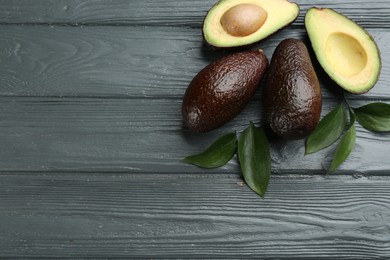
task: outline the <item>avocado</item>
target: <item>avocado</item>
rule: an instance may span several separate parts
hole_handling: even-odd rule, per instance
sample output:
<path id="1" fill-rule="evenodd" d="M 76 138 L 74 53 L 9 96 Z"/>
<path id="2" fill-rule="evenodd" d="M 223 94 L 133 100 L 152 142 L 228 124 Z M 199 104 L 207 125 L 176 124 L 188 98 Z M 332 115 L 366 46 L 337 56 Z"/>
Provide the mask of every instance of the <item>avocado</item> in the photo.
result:
<path id="1" fill-rule="evenodd" d="M 197 132 L 204 132 L 212 130 L 226 123 L 235 117 L 245 106 L 250 100 L 258 87 L 260 82 L 264 76 L 268 66 L 268 60 L 262 50 L 248 50 L 227 55 L 217 60 L 203 68 L 193 79 L 187 88 L 183 99 L 182 108 L 182 114 L 185 125 L 191 130 Z"/>
<path id="2" fill-rule="evenodd" d="M 373 38 L 361 27 L 345 16 L 331 9 L 313 7 L 306 12 L 305 19 L 305 25 L 315 54 L 319 62 L 327 74 L 343 89 L 351 93 L 359 94 L 367 92 L 375 85 L 379 77 L 381 66 L 380 52 Z"/>
<path id="3" fill-rule="evenodd" d="M 290 139 L 299 139 L 307 137 L 315 128 L 320 118 L 322 103 L 322 99 L 320 85 L 305 44 L 301 41 L 296 39 L 285 39 L 276 48 L 272 57 L 264 89 L 263 98 L 265 117 L 271 129 L 279 136 Z"/>
<path id="4" fill-rule="evenodd" d="M 221 0 L 209 10 L 205 18 L 203 25 L 203 35 L 206 42 L 215 47 L 235 47 L 248 45 L 260 41 L 291 23 L 296 19 L 299 13 L 299 7 L 296 3 L 292 3 L 287 0 Z"/>

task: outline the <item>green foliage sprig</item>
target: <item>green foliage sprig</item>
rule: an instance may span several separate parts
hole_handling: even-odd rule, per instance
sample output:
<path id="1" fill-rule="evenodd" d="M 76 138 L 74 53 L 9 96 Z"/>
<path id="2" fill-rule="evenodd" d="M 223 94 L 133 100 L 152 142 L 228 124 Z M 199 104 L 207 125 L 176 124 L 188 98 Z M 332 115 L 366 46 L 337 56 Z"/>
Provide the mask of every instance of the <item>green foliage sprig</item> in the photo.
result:
<path id="1" fill-rule="evenodd" d="M 382 102 L 375 102 L 356 108 L 350 107 L 345 97 L 344 102 L 335 107 L 333 110 L 323 117 L 316 128 L 306 140 L 305 154 L 313 153 L 321 150 L 331 145 L 339 140 L 338 144 L 334 153 L 332 161 L 328 173 L 334 172 L 348 157 L 354 148 L 356 140 L 356 130 L 355 123 L 357 122 L 370 131 L 377 132 L 386 132 L 390 131 L 390 105 Z M 347 111 L 347 108 L 349 112 L 349 122 L 347 129 L 346 117 Z"/>
<path id="2" fill-rule="evenodd" d="M 246 183 L 251 189 L 262 197 L 265 195 L 271 174 L 271 160 L 269 144 L 268 140 L 262 128 L 255 126 L 251 121 L 249 125 L 240 135 L 238 139 L 236 133 L 232 133 L 226 134 L 216 140 L 202 153 L 188 156 L 184 160 L 185 162 L 199 166 L 203 168 L 213 168 L 223 166 L 237 153 L 244 179 Z"/>
<path id="3" fill-rule="evenodd" d="M 266 193 L 271 174 L 271 166 L 270 145 L 264 130 L 250 122 L 249 126 L 240 134 L 234 133 L 225 134 L 217 139 L 203 152 L 185 157 L 184 162 L 204 168 L 215 168 L 220 167 L 226 164 L 237 154 L 243 176 L 246 183 L 252 190 L 262 197 L 264 197 Z M 337 170 L 340 165 L 345 161 L 353 150 L 356 140 L 356 121 L 369 131 L 378 132 L 390 132 L 390 105 L 382 102 L 375 102 L 356 108 L 350 107 L 346 99 L 321 119 L 317 127 L 306 140 L 305 149 L 305 155 L 317 152 L 337 143 L 333 156 L 331 164 L 327 172 L 331 173 Z M 347 124 L 347 115 L 349 115 L 349 121 Z"/>

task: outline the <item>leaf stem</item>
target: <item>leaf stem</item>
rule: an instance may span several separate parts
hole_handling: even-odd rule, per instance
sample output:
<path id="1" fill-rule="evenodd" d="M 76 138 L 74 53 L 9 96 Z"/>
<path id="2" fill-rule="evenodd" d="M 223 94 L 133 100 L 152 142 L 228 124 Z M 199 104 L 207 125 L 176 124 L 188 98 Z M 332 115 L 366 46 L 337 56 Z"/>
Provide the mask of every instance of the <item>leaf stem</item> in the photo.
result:
<path id="1" fill-rule="evenodd" d="M 349 112 L 350 120 L 350 126 L 352 122 L 353 121 L 355 121 L 354 118 L 353 119 L 352 121 L 352 116 L 353 117 L 354 117 L 355 113 L 354 110 L 354 108 L 350 106 L 350 105 L 346 97 L 345 91 L 343 91 L 343 100 L 344 102 L 347 106 Z"/>
<path id="2" fill-rule="evenodd" d="M 348 102 L 345 91 L 343 91 L 343 100 L 344 102 L 347 106 L 350 111 L 352 109 Z"/>

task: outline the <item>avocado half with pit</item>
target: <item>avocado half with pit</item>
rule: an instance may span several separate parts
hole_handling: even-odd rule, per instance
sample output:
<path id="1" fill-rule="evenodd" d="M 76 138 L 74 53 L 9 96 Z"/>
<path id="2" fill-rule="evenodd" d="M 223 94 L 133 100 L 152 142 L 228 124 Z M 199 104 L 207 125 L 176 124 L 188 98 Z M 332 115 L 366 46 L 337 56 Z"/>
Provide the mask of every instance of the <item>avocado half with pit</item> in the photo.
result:
<path id="1" fill-rule="evenodd" d="M 203 26 L 203 34 L 206 42 L 211 45 L 217 47 L 235 47 L 247 45 L 257 42 L 265 38 L 291 23 L 296 19 L 299 13 L 299 7 L 296 3 L 292 3 L 287 0 L 220 0 L 217 4 L 212 7 L 207 14 Z"/>
<path id="2" fill-rule="evenodd" d="M 379 50 L 372 36 L 356 23 L 345 16 L 331 9 L 313 7 L 306 12 L 305 19 L 305 26 L 317 59 L 327 74 L 341 87 L 350 93 L 359 94 L 367 92 L 375 85 L 378 80 L 381 69 L 381 60 Z"/>

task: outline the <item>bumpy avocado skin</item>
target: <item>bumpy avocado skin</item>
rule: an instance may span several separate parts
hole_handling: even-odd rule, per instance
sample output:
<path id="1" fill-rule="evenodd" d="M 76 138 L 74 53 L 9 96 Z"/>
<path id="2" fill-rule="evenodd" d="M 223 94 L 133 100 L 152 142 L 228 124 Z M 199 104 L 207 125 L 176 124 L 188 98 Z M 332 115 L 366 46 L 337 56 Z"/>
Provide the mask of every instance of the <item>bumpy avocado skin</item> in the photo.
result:
<path id="1" fill-rule="evenodd" d="M 184 96 L 182 106 L 182 114 L 185 125 L 191 130 L 197 132 L 206 132 L 214 129 L 226 123 L 235 117 L 245 106 L 250 100 L 258 87 L 260 82 L 264 76 L 268 66 L 268 60 L 264 53 L 260 50 L 250 50 L 231 54 L 221 58 L 210 64 L 200 71 L 194 78 L 189 85 Z"/>
<path id="2" fill-rule="evenodd" d="M 322 99 L 320 85 L 305 44 L 301 41 L 296 39 L 286 39 L 279 44 L 275 50 L 270 65 L 263 96 L 265 116 L 272 130 L 279 136 L 290 139 L 301 139 L 307 137 L 314 129 L 317 125 L 320 118 L 322 103 Z"/>

